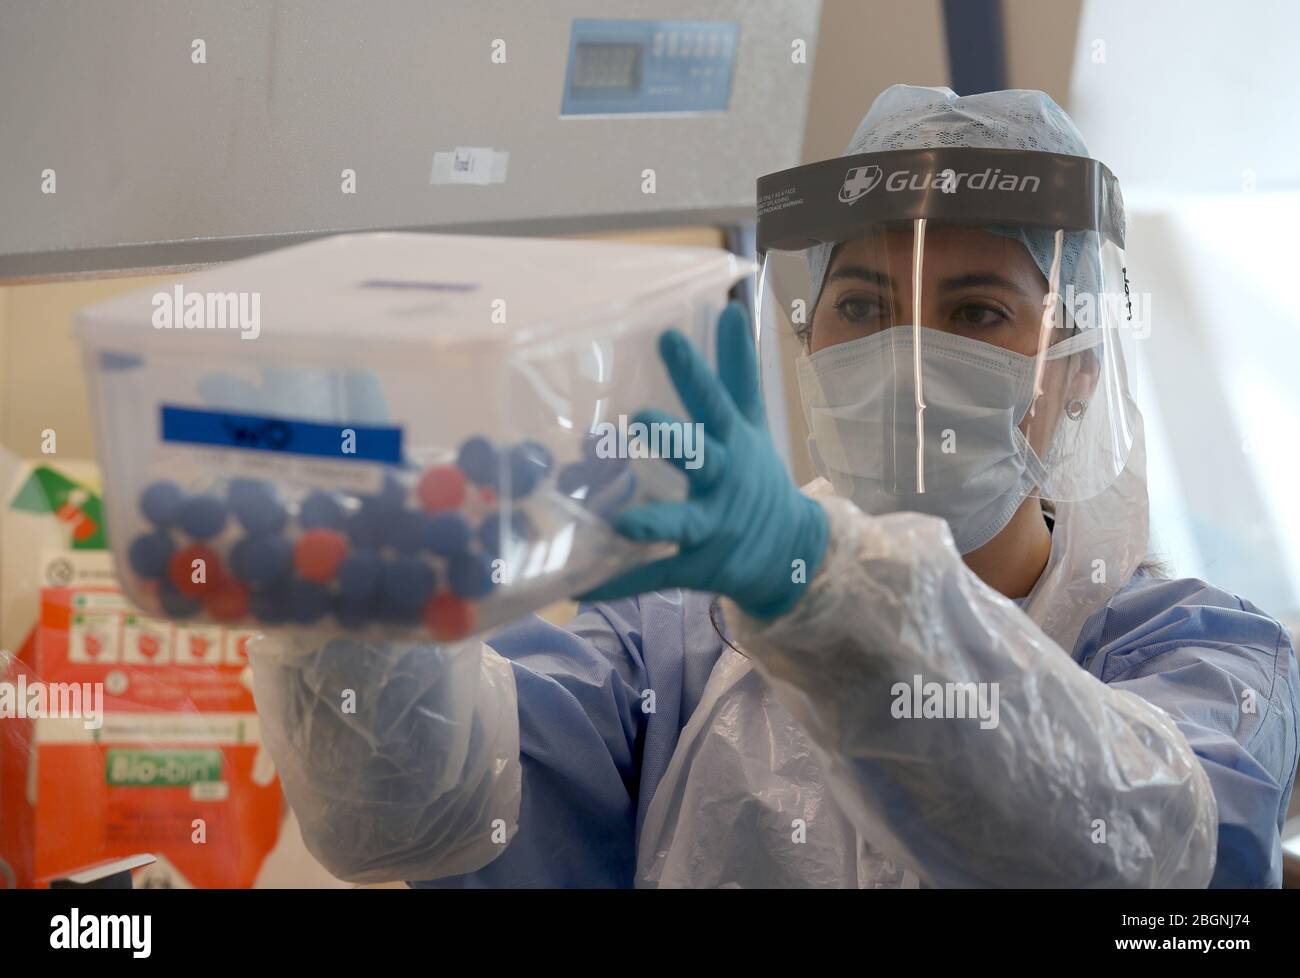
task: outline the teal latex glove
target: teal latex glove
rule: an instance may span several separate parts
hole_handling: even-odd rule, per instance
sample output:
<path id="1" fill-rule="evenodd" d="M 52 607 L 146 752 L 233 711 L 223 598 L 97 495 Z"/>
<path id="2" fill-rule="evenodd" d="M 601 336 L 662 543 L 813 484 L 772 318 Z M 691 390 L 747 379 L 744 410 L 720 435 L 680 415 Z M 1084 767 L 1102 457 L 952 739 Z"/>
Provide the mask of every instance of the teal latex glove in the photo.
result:
<path id="1" fill-rule="evenodd" d="M 826 550 L 828 523 L 822 506 L 801 494 L 777 453 L 767 429 L 751 329 L 744 308 L 732 302 L 721 315 L 718 328 L 719 373 L 716 377 L 686 337 L 672 329 L 660 339 L 660 353 L 677 392 L 693 420 L 701 424 L 705 434 L 700 467 L 686 468 L 684 459 L 667 460 L 681 468 L 690 485 L 686 502 L 655 502 L 624 511 L 612 524 L 619 533 L 634 540 L 679 543 L 678 554 L 633 569 L 584 594 L 581 600 L 605 600 L 670 588 L 722 593 L 753 618 L 773 618 L 792 608 L 814 574 Z M 646 424 L 678 421 L 662 411 L 644 411 L 634 419 Z"/>

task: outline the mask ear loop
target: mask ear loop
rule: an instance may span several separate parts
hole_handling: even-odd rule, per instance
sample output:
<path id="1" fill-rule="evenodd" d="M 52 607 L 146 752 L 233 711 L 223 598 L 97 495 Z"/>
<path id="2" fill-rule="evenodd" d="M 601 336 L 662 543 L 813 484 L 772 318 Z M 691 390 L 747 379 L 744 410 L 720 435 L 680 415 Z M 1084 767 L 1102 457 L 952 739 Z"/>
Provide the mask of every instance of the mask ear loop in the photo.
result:
<path id="1" fill-rule="evenodd" d="M 921 314 L 924 242 L 926 218 L 917 218 L 914 222 L 913 287 L 912 307 L 913 313 L 913 358 L 917 440 L 916 449 L 917 493 L 925 493 L 924 446 L 925 437 L 923 416 L 925 409 L 921 360 L 921 337 L 919 333 Z"/>

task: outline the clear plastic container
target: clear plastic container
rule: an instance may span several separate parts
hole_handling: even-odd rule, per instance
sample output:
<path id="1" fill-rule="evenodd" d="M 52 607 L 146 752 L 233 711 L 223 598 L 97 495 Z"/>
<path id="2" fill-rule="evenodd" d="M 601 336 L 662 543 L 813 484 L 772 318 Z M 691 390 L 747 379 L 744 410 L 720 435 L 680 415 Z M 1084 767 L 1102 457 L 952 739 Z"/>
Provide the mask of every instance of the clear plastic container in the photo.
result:
<path id="1" fill-rule="evenodd" d="M 111 546 L 124 588 L 134 601 L 153 615 L 260 627 L 339 631 L 451 641 L 499 625 L 593 586 L 625 568 L 660 555 L 660 549 L 627 541 L 609 528 L 609 518 L 632 504 L 684 496 L 685 480 L 661 455 L 699 452 L 694 426 L 637 442 L 632 417 L 646 407 L 685 415 L 657 353 L 658 338 L 668 327 L 684 331 L 713 363 L 714 327 L 731 287 L 752 268 L 722 250 L 546 240 L 380 233 L 329 238 L 185 276 L 179 285 L 136 292 L 84 309 L 77 322 L 91 384 Z"/>

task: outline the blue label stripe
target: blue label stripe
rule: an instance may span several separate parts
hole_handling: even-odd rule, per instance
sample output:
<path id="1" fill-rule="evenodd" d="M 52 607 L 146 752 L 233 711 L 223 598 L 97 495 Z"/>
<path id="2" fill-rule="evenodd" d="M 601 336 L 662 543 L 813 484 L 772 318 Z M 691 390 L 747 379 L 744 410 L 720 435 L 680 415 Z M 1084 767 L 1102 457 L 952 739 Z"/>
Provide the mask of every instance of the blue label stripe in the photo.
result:
<path id="1" fill-rule="evenodd" d="M 163 441 L 292 454 L 346 460 L 400 464 L 402 460 L 402 430 L 398 427 L 381 427 L 350 424 L 325 424 L 288 418 L 248 415 L 161 405 L 161 429 Z M 343 452 L 345 430 L 356 433 L 348 446 L 356 451 L 348 453 Z"/>

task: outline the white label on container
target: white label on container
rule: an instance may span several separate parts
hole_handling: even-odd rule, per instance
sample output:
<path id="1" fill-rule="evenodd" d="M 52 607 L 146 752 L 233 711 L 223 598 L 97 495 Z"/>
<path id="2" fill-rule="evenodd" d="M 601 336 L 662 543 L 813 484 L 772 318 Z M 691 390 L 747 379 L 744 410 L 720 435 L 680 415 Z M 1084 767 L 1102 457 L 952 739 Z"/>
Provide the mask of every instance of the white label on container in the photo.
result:
<path id="1" fill-rule="evenodd" d="M 438 152 L 434 154 L 430 184 L 454 184 L 483 185 L 505 182 L 509 156 L 508 151 L 497 151 L 489 147 L 456 147 L 452 152 Z"/>
<path id="2" fill-rule="evenodd" d="M 188 449 L 187 460 L 199 468 L 221 476 L 253 478 L 290 485 L 358 493 L 376 493 L 383 485 L 383 466 L 352 461 L 335 461 L 316 457 L 220 449 Z"/>

